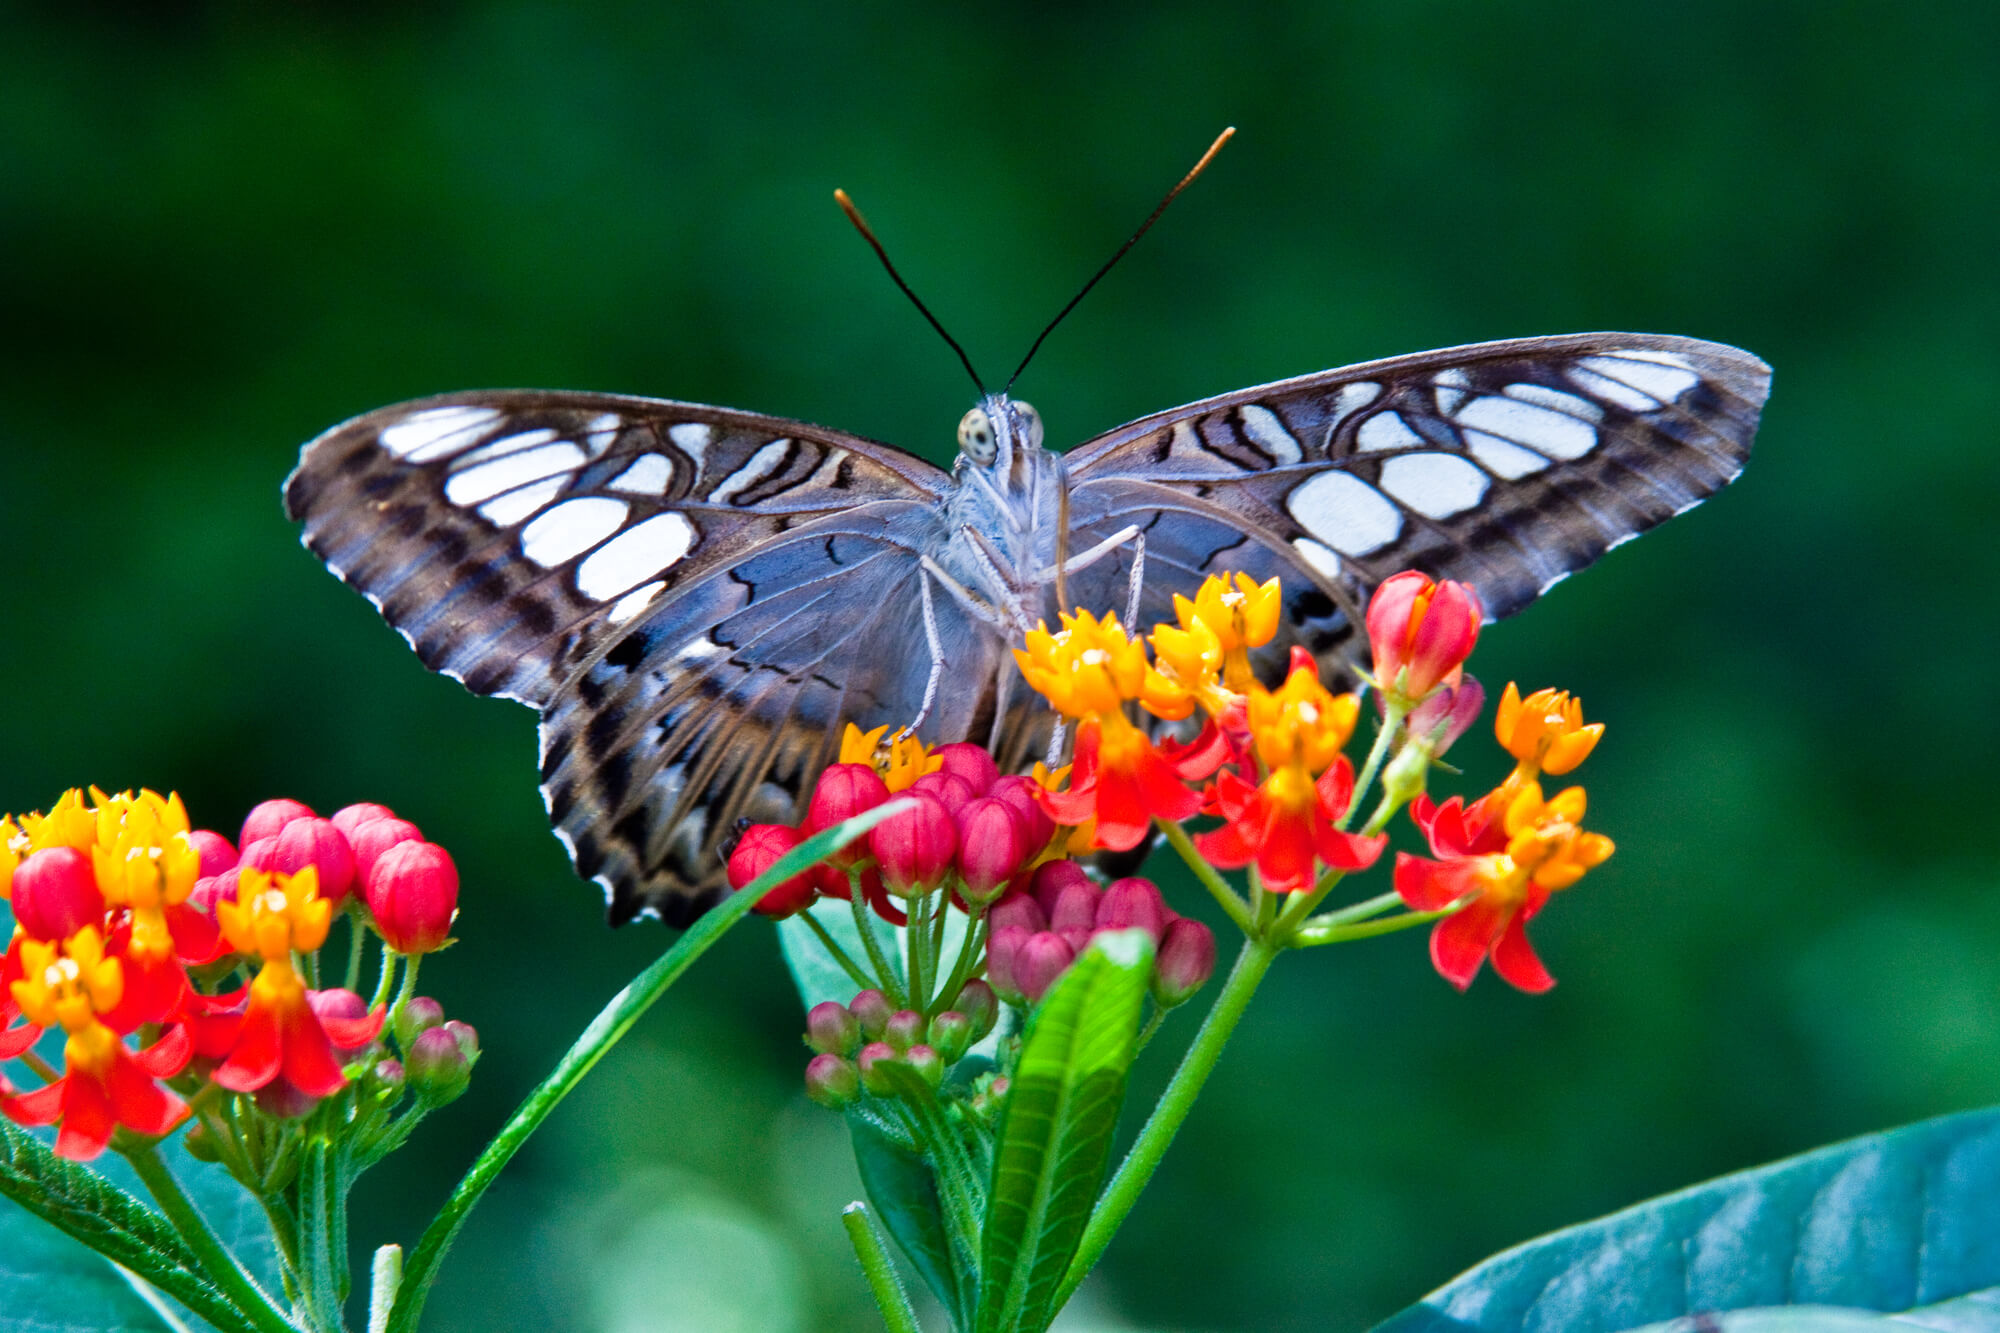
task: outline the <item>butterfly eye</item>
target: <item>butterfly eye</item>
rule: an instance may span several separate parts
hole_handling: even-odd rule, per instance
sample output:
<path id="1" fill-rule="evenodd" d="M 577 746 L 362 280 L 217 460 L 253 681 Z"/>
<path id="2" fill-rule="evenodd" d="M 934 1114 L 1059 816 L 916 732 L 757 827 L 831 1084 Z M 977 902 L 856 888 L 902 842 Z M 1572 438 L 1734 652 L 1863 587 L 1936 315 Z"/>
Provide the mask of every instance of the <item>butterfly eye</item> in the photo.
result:
<path id="1" fill-rule="evenodd" d="M 1017 437 L 1023 441 L 1028 449 L 1032 450 L 1041 448 L 1044 440 L 1044 430 L 1042 420 L 1037 410 L 1030 404 L 1016 399 L 1011 405 L 1016 427 Z"/>
<path id="2" fill-rule="evenodd" d="M 975 407 L 965 414 L 958 426 L 958 441 L 961 452 L 974 463 L 982 466 L 992 463 L 997 455 L 997 450 L 992 422 L 984 409 Z"/>

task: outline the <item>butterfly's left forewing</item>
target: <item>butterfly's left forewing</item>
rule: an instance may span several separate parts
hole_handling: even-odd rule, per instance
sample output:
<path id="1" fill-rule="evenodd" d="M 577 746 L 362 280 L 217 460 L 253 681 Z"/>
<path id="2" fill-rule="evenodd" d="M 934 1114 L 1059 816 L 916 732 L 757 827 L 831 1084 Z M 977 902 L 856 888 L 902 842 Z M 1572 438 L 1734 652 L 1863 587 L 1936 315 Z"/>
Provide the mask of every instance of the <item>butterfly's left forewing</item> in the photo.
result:
<path id="1" fill-rule="evenodd" d="M 1287 577 L 1288 631 L 1272 649 L 1300 641 L 1317 652 L 1347 648 L 1369 593 L 1386 576 L 1407 567 L 1473 584 L 1491 618 L 1507 615 L 1604 552 L 1712 494 L 1742 470 L 1768 389 L 1769 367 L 1739 349 L 1693 339 L 1613 333 L 1503 341 L 1394 358 L 1253 388 L 1142 419 L 1069 453 L 1071 550 L 1136 524 L 1147 534 L 1143 622 L 1172 615 L 1170 596 L 1210 573 L 1231 570 Z M 1123 554 L 1089 569 L 1073 584 L 1080 605 L 1122 605 L 1132 559 Z"/>
<path id="2" fill-rule="evenodd" d="M 581 872 L 605 884 L 616 921 L 647 910 L 684 924 L 713 898 L 720 876 L 720 849 L 739 818 L 787 819 L 795 814 L 798 789 L 829 761 L 843 717 L 912 717 L 927 674 L 916 587 L 918 554 L 935 542 L 946 473 L 888 447 L 796 422 L 694 405 L 593 394 L 492 391 L 387 407 L 338 427 L 307 446 L 285 492 L 308 546 L 370 599 L 434 669 L 542 709 L 543 784 L 552 815 Z M 944 607 L 939 627 L 963 660 L 993 655 L 993 644 Z"/>

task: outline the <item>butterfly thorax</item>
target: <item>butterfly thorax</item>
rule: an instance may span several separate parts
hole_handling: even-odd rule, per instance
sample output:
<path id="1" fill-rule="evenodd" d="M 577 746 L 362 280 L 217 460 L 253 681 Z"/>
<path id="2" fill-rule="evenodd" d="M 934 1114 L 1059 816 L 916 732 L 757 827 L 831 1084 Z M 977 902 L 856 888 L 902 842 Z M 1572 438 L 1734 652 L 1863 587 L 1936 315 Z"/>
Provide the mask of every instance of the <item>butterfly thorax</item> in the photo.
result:
<path id="1" fill-rule="evenodd" d="M 941 546 L 930 554 L 942 571 L 1013 628 L 1026 630 L 1048 614 L 1043 604 L 1060 551 L 1062 497 L 1066 483 L 1061 458 L 1044 448 L 1042 421 L 1031 405 L 991 393 L 962 419 L 958 432 L 960 451 L 953 473 L 955 484 L 945 502 L 945 530 Z"/>

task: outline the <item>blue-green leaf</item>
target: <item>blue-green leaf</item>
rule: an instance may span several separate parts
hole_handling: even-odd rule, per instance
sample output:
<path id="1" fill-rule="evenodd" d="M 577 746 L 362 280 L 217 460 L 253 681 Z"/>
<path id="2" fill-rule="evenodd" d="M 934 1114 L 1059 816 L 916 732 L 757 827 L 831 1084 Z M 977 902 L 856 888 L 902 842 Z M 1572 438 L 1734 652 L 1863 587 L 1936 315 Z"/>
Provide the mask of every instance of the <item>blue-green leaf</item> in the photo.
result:
<path id="1" fill-rule="evenodd" d="M 1152 968 L 1152 942 L 1142 930 L 1100 934 L 1037 1006 L 1028 1026 L 1000 1125 L 983 1241 L 978 1333 L 1040 1332 L 1053 1315 L 1052 1304 L 1102 1183 L 1135 1044 L 1137 1024 Z"/>
<path id="2" fill-rule="evenodd" d="M 1556 1329 L 1608 1333 L 1692 1315 L 1790 1305 L 1813 1305 L 1892 1313 L 1957 1301 L 2000 1284 L 2000 1108 L 1946 1117 L 1855 1140 L 1704 1184 L 1523 1245 L 1485 1262 L 1381 1326 L 1377 1333 L 1508 1333 Z"/>
<path id="3" fill-rule="evenodd" d="M 954 1259 L 932 1169 L 920 1156 L 894 1141 L 862 1117 L 850 1117 L 850 1129 L 858 1172 L 876 1215 L 950 1315 L 955 1327 L 966 1327 L 973 1275 L 963 1274 Z"/>

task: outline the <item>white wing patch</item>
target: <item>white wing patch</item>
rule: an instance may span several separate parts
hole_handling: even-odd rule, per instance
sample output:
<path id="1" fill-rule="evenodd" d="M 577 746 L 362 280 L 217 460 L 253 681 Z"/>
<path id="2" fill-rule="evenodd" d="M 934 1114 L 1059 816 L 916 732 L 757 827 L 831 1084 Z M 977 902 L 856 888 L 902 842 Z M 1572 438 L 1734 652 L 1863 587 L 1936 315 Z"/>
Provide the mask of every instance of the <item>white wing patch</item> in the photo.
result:
<path id="1" fill-rule="evenodd" d="M 1356 435 L 1360 450 L 1366 452 L 1424 448 L 1428 443 L 1395 412 L 1383 412 L 1369 418 L 1362 423 Z"/>
<path id="2" fill-rule="evenodd" d="M 1598 432 L 1592 423 L 1515 396 L 1501 397 L 1481 396 L 1465 406 L 1456 419 L 1462 427 L 1531 449 L 1554 458 L 1573 461 L 1588 454 L 1598 444 Z M 1509 393 L 1514 389 L 1532 386 L 1510 386 Z"/>
<path id="3" fill-rule="evenodd" d="M 1451 367 L 1439 373 L 1433 381 L 1435 398 L 1439 413 L 1447 417 L 1452 416 L 1462 404 L 1467 396 L 1470 384 L 1470 374 L 1462 367 Z"/>
<path id="4" fill-rule="evenodd" d="M 1280 466 L 1297 464 L 1303 461 L 1303 450 L 1298 441 L 1286 430 L 1277 414 L 1268 408 L 1253 403 L 1241 407 L 1239 411 L 1244 431 L 1249 440 L 1260 448 Z"/>
<path id="5" fill-rule="evenodd" d="M 1702 378 L 1684 359 L 1672 353 L 1647 349 L 1584 358 L 1566 372 L 1571 381 L 1612 403 L 1635 412 L 1650 411 L 1674 402 L 1679 396 L 1695 386 Z"/>
<path id="6" fill-rule="evenodd" d="M 708 497 L 710 503 L 724 503 L 766 479 L 782 465 L 791 450 L 791 440 L 781 437 L 762 446 L 741 466 L 712 491 Z"/>
<path id="7" fill-rule="evenodd" d="M 1301 537 L 1293 540 L 1292 545 L 1307 565 L 1330 581 L 1337 581 L 1340 575 L 1341 563 L 1339 557 L 1335 552 L 1316 540 Z"/>
<path id="8" fill-rule="evenodd" d="M 1393 541 L 1401 531 L 1403 518 L 1396 506 L 1366 482 L 1346 472 L 1330 471 L 1315 475 L 1294 489 L 1285 503 L 1294 518 L 1314 536 L 1343 555 L 1362 556 Z"/>
<path id="9" fill-rule="evenodd" d="M 565 474 L 560 474 L 499 496 L 479 506 L 479 514 L 497 526 L 508 527 L 525 520 L 556 498 L 570 478 Z"/>
<path id="10" fill-rule="evenodd" d="M 664 581 L 653 581 L 634 589 L 620 598 L 607 614 L 607 623 L 618 624 L 633 618 L 651 602 L 665 586 Z"/>
<path id="11" fill-rule="evenodd" d="M 521 449 L 454 471 L 445 482 L 445 495 L 454 505 L 471 506 L 539 480 L 568 473 L 585 462 L 584 450 L 571 442 L 562 442 Z M 551 436 L 554 432 L 534 432 Z"/>
<path id="12" fill-rule="evenodd" d="M 704 458 L 706 451 L 713 439 L 713 428 L 706 423 L 694 422 L 682 422 L 669 427 L 668 435 L 673 444 L 679 448 L 698 463 Z"/>
<path id="13" fill-rule="evenodd" d="M 1467 430 L 1467 449 L 1480 465 L 1504 480 L 1517 480 L 1550 467 L 1550 460 L 1524 447 L 1482 432 Z"/>
<path id="14" fill-rule="evenodd" d="M 599 600 L 609 599 L 664 571 L 685 557 L 698 537 L 693 525 L 679 512 L 666 512 L 644 520 L 606 542 L 581 562 L 576 573 L 576 587 L 584 596 Z"/>
<path id="15" fill-rule="evenodd" d="M 452 406 L 427 409 L 382 430 L 378 438 L 381 448 L 410 463 L 423 463 L 449 456 L 464 446 L 462 438 L 500 420 L 502 414 L 498 409 L 483 407 Z"/>
<path id="16" fill-rule="evenodd" d="M 1376 382 L 1362 381 L 1344 385 L 1339 389 L 1334 403 L 1332 424 L 1336 426 L 1354 413 L 1369 405 L 1382 393 L 1381 386 Z"/>
<path id="17" fill-rule="evenodd" d="M 1425 452 L 1395 457 L 1384 462 L 1380 475 L 1381 488 L 1417 512 L 1434 519 L 1444 519 L 1473 507 L 1483 499 L 1491 479 L 1479 467 L 1459 455 L 1436 452 Z"/>
<path id="18" fill-rule="evenodd" d="M 668 456 L 656 453 L 647 453 L 638 457 L 616 478 L 609 484 L 609 489 L 634 494 L 663 496 L 671 484 L 673 476 L 673 462 Z"/>
<path id="19" fill-rule="evenodd" d="M 598 496 L 586 496 L 565 501 L 537 517 L 524 528 L 520 537 L 522 552 L 529 559 L 547 568 L 560 564 L 593 547 L 617 530 L 627 516 L 628 506 L 625 502 Z"/>

